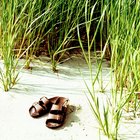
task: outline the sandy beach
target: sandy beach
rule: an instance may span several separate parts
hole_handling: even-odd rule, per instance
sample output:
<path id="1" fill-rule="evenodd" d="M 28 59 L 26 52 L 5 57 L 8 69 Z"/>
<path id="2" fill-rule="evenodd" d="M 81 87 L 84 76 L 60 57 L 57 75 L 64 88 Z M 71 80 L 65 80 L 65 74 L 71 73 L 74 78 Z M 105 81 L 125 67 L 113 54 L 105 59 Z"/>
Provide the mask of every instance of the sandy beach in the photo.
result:
<path id="1" fill-rule="evenodd" d="M 3 89 L 0 89 L 0 122 L 1 126 L 0 135 L 0 140 L 64 140 L 62 139 L 69 140 L 108 140 L 105 136 L 104 137 L 98 127 L 98 123 L 97 123 L 91 110 L 86 96 L 87 90 L 82 77 L 81 74 L 82 73 L 85 80 L 89 83 L 89 71 L 84 59 L 77 57 L 73 57 L 65 62 L 58 65 L 58 73 L 51 72 L 50 65 L 44 57 L 37 60 L 32 63 L 32 70 L 23 69 L 19 76 L 19 81 L 9 92 L 4 92 Z M 64 124 L 62 127 L 53 130 L 46 127 L 45 122 L 48 114 L 37 119 L 32 118 L 29 113 L 29 108 L 34 102 L 39 100 L 42 96 L 46 96 L 48 98 L 55 96 L 62 96 L 70 99 L 70 104 L 67 112 L 67 116 Z M 127 122 L 128 121 L 122 122 L 120 130 L 120 139 L 125 140 L 136 140 L 140 139 L 140 118 Z M 110 91 L 110 84 L 109 71 L 110 71 L 108 62 L 103 62 L 103 71 L 104 85 L 107 85 L 105 93 Z M 96 72 L 96 68 L 93 64 L 94 71 Z M 97 89 L 99 88 L 97 84 Z"/>

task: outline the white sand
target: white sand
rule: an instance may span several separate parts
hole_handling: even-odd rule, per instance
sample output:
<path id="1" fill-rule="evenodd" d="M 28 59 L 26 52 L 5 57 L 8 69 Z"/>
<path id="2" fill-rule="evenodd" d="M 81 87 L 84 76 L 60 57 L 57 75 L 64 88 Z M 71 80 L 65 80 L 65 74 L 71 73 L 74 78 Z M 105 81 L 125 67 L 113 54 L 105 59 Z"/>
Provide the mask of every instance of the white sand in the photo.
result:
<path id="1" fill-rule="evenodd" d="M 98 125 L 94 117 L 90 108 L 86 97 L 84 92 L 87 92 L 85 85 L 81 76 L 79 70 L 83 73 L 86 81 L 89 82 L 89 74 L 87 66 L 83 58 L 73 58 L 58 66 L 59 71 L 58 73 L 54 73 L 50 70 L 50 66 L 45 59 L 41 58 L 46 64 L 42 63 L 37 63 L 37 61 L 32 64 L 33 70 L 22 70 L 18 84 L 13 87 L 9 92 L 3 92 L 2 88 L 0 91 L 0 123 L 1 127 L 0 132 L 0 140 L 65 140 L 99 140 L 101 137 L 101 140 L 106 140 L 106 137 L 99 135 L 100 132 L 98 128 Z M 70 106 L 66 120 L 63 126 L 59 128 L 54 130 L 50 129 L 45 126 L 46 117 L 47 115 L 37 119 L 34 119 L 30 116 L 28 111 L 33 102 L 38 101 L 43 95 L 49 98 L 55 96 L 63 96 L 69 98 L 70 102 Z M 140 122 L 138 119 L 130 123 L 126 123 L 122 124 L 121 131 L 121 136 L 123 140 L 131 140 L 140 139 Z M 103 71 L 104 79 L 104 85 L 108 85 L 106 89 L 109 92 L 109 77 L 108 75 L 109 71 L 108 64 L 104 61 L 104 67 Z M 96 72 L 95 68 L 93 72 Z"/>

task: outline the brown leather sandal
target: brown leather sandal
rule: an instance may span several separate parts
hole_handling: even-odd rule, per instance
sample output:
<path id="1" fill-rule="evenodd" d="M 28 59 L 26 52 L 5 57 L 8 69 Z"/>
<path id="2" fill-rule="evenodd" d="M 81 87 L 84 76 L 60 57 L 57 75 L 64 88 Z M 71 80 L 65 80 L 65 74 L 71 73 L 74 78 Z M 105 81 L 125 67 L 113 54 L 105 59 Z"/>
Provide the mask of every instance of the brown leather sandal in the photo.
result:
<path id="1" fill-rule="evenodd" d="M 66 115 L 68 103 L 69 100 L 68 99 L 63 97 L 59 97 L 56 102 L 57 103 L 53 104 L 48 115 L 46 122 L 46 126 L 49 128 L 57 128 L 63 125 L 64 123 L 64 121 L 66 117 Z"/>
<path id="2" fill-rule="evenodd" d="M 48 98 L 44 96 L 45 97 L 39 98 L 41 99 L 37 102 L 33 103 L 34 104 L 30 107 L 29 112 L 31 116 L 31 117 L 36 118 L 44 115 L 49 112 L 49 111 L 51 108 L 52 104 L 56 102 L 59 97 L 55 97 L 48 99 Z"/>

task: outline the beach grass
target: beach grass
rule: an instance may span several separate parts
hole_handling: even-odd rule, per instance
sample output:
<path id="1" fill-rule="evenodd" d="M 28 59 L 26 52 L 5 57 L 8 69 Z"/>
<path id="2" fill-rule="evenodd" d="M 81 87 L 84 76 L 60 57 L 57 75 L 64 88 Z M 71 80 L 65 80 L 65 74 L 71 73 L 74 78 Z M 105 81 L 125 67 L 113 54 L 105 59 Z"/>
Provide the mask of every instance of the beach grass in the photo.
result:
<path id="1" fill-rule="evenodd" d="M 117 139 L 119 126 L 122 115 L 123 109 L 133 107 L 135 117 L 139 108 L 140 80 L 140 38 L 139 40 L 140 32 L 140 5 L 139 1 L 131 0 L 115 0 L 117 1 L 109 0 L 83 0 L 79 1 L 75 0 L 71 1 L 55 0 L 57 1 L 50 0 L 46 1 L 38 0 L 25 0 L 21 1 L 15 0 L 8 2 L 5 0 L 0 0 L 0 55 L 4 66 L 1 68 L 0 75 L 1 82 L 4 90 L 7 91 L 15 85 L 19 79 L 20 70 L 17 69 L 20 58 L 24 58 L 26 61 L 23 67 L 29 69 L 32 59 L 39 54 L 41 50 L 46 51 L 46 56 L 50 58 L 51 68 L 54 72 L 58 72 L 57 66 L 62 60 L 66 52 L 77 48 L 81 49 L 89 70 L 91 85 L 89 85 L 85 82 L 88 91 L 87 96 L 94 115 L 104 133 L 108 138 Z M 102 111 L 100 110 L 101 102 L 95 89 L 95 84 L 97 83 L 99 87 L 99 92 L 106 95 L 106 85 L 104 85 L 103 72 L 103 68 L 102 63 L 105 58 L 106 60 L 106 54 L 108 54 L 110 65 L 111 94 L 109 99 L 106 103 L 102 105 Z M 96 75 L 93 74 L 92 52 L 95 54 L 96 66 Z M 100 56 L 96 53 L 100 51 Z"/>
<path id="2" fill-rule="evenodd" d="M 139 93 L 140 80 L 139 75 L 139 56 L 140 58 L 139 49 L 140 40 L 139 42 L 140 29 L 139 24 L 140 24 L 140 20 L 138 16 L 140 8 L 140 4 L 134 1 L 123 1 L 119 0 L 115 1 L 109 1 L 96 1 L 89 9 L 88 6 L 91 1 L 87 1 L 85 8 L 85 30 L 88 41 L 88 56 L 85 52 L 80 33 L 79 28 L 80 30 L 80 22 L 77 27 L 79 40 L 83 53 L 89 69 L 90 75 L 92 75 L 88 78 L 92 81 L 90 86 L 85 83 L 87 87 L 88 91 L 88 97 L 90 105 L 95 116 L 102 130 L 106 136 L 110 139 L 117 139 L 118 135 L 119 125 L 122 117 L 122 113 L 125 107 L 128 104 L 134 107 L 134 117 L 136 112 L 138 109 L 138 102 L 137 93 Z M 111 81 L 112 85 L 111 94 L 108 102 L 106 100 L 106 104 L 102 104 L 98 96 L 97 91 L 95 91 L 95 82 L 98 82 L 100 88 L 99 91 L 105 91 L 102 77 L 102 61 L 105 56 L 105 52 L 109 46 L 111 50 L 111 55 L 110 59 L 111 65 Z M 101 53 L 101 57 L 96 57 L 96 60 L 101 60 L 96 62 L 97 66 L 97 71 L 96 76 L 94 76 L 92 67 L 91 58 L 91 50 L 97 48 L 96 43 L 96 36 L 98 36 L 99 31 Z M 94 36 L 90 40 L 90 35 L 92 24 L 92 20 L 97 22 L 96 26 L 96 30 L 94 32 Z M 95 9 L 100 11 L 100 15 L 98 18 L 93 16 L 95 12 Z M 105 43 L 103 43 L 103 34 L 105 34 Z M 103 31 L 106 27 L 107 31 Z M 100 110 L 100 108 L 101 107 L 104 109 Z"/>

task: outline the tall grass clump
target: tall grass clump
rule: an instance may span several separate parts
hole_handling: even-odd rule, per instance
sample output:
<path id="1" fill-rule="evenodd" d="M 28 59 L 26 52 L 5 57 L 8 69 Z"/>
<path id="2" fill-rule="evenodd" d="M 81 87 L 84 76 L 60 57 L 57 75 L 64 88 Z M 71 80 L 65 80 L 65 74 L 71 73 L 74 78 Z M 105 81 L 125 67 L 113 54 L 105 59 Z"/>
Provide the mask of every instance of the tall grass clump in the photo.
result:
<path id="1" fill-rule="evenodd" d="M 29 11 L 29 15 L 27 15 L 28 9 L 32 9 L 31 8 L 33 5 L 34 4 L 30 2 L 32 1 L 16 1 L 18 0 L 8 2 L 4 0 L 2 0 L 1 3 L 0 7 L 1 13 L 0 17 L 1 19 L 0 24 L 1 26 L 0 40 L 1 56 L 3 60 L 4 67 L 2 68 L 0 73 L 1 79 L 2 84 L 5 91 L 7 91 L 15 85 L 18 79 L 19 72 L 20 71 L 16 69 L 17 67 L 19 58 L 24 54 L 28 52 L 34 42 L 34 39 L 32 35 L 35 32 L 31 32 L 31 30 L 29 27 L 29 25 L 33 22 L 32 15 L 31 11 Z M 32 39 L 27 39 L 30 37 Z M 29 46 L 27 46 L 25 50 L 25 47 L 27 45 Z M 22 54 L 20 53 L 21 51 L 22 53 Z M 18 55 L 19 53 L 20 55 L 20 56 Z"/>
<path id="2" fill-rule="evenodd" d="M 78 21 L 82 22 L 84 15 L 84 7 L 86 0 L 80 1 L 80 2 L 76 0 L 72 1 L 68 0 L 66 1 L 58 0 L 54 1 L 50 0 L 46 1 L 36 0 L 31 0 L 25 1 L 27 0 L 19 1 L 17 0 L 8 2 L 4 0 L 1 0 L 0 7 L 0 44 L 1 54 L 3 61 L 4 67 L 1 71 L 1 81 L 3 85 L 5 91 L 7 91 L 17 82 L 19 71 L 17 71 L 18 62 L 20 58 L 26 58 L 25 68 L 30 68 L 30 64 L 35 54 L 43 48 L 46 51 L 50 58 L 52 66 L 52 70 L 55 71 L 57 70 L 57 65 L 63 57 L 66 51 L 79 47 L 77 46 L 78 42 L 77 38 L 76 27 Z"/>
<path id="3" fill-rule="evenodd" d="M 60 62 L 64 55 L 66 51 L 79 47 L 77 45 L 71 46 L 71 42 L 75 41 L 77 21 L 83 17 L 83 13 L 85 0 L 83 1 L 76 1 L 78 0 L 70 1 L 71 0 L 64 1 L 56 0 L 54 4 L 52 5 L 56 5 L 54 10 L 54 15 L 50 17 L 52 18 L 50 25 L 52 27 L 47 34 L 47 38 L 48 50 L 51 60 L 52 68 L 53 72 L 57 70 L 57 64 Z"/>
<path id="4" fill-rule="evenodd" d="M 105 52 L 108 46 L 108 41 L 106 41 L 105 45 L 99 59 L 96 55 L 96 58 L 94 58 L 99 60 L 96 62 L 97 68 L 96 74 L 94 76 L 93 70 L 93 66 L 91 58 L 93 52 L 92 49 L 95 48 L 96 48 L 96 37 L 98 32 L 103 32 L 100 29 L 104 20 L 105 14 L 107 7 L 107 6 L 102 7 L 102 11 L 100 16 L 99 14 L 99 17 L 94 17 L 95 9 L 101 4 L 96 1 L 94 4 L 91 5 L 91 1 L 86 1 L 85 8 L 85 27 L 88 44 L 88 53 L 86 54 L 81 38 L 80 31 L 80 25 L 77 26 L 77 29 L 79 41 L 84 56 L 89 69 L 90 75 L 90 81 L 91 85 L 88 85 L 85 80 L 85 82 L 88 92 L 87 96 L 92 110 L 95 117 L 98 123 L 100 128 L 107 137 L 112 139 L 117 137 L 116 131 L 115 130 L 119 127 L 114 124 L 114 115 L 112 111 L 112 107 L 110 106 L 110 102 L 106 101 L 106 103 L 101 103 L 102 101 L 100 100 L 96 90 L 95 84 L 96 84 L 97 81 L 100 84 L 98 81 L 100 76 L 101 73 L 102 75 L 102 64 L 105 54 Z M 97 22 L 94 33 L 94 34 L 91 40 L 90 35 L 92 31 L 91 29 L 94 24 L 92 23 Z M 99 79 L 102 80 L 104 79 Z"/>
<path id="5" fill-rule="evenodd" d="M 95 116 L 98 122 L 101 129 L 104 133 L 109 139 L 117 139 L 118 137 L 120 123 L 125 106 L 131 101 L 133 100 L 134 106 L 136 111 L 137 106 L 135 106 L 138 98 L 136 98 L 136 93 L 138 94 L 140 84 L 139 69 L 139 60 L 140 56 L 139 51 L 140 40 L 139 42 L 140 28 L 140 20 L 139 16 L 140 8 L 140 3 L 135 1 L 120 0 L 114 1 L 103 0 L 95 2 L 88 0 L 85 5 L 85 21 L 83 24 L 79 23 L 77 27 L 78 37 L 80 45 L 83 51 L 83 54 L 88 65 L 90 75 L 91 87 L 85 81 L 88 91 L 88 97 L 90 105 Z M 105 53 L 110 45 L 111 51 L 111 83 L 112 87 L 111 91 L 110 96 L 105 102 L 105 104 L 103 104 L 95 90 L 95 83 L 98 81 L 99 87 L 103 87 L 102 76 L 102 63 L 104 56 L 105 58 Z M 95 52 L 97 47 L 96 39 L 99 34 L 100 40 L 100 47 L 102 52 L 100 58 L 96 57 L 97 71 L 95 76 L 93 73 L 93 65 L 91 59 L 92 52 L 90 51 L 94 48 Z M 86 35 L 88 42 L 87 47 L 88 45 L 88 52 L 86 55 L 83 42 L 81 38 L 80 29 L 82 25 L 85 25 Z M 95 26 L 94 34 L 91 39 L 92 26 Z M 135 101 L 131 98 L 134 97 Z M 103 38 L 105 40 L 105 44 L 104 42 Z"/>
<path id="6" fill-rule="evenodd" d="M 25 67 L 29 67 L 31 55 L 33 54 L 37 46 L 42 38 L 43 38 L 41 33 L 39 37 L 37 30 L 40 31 L 39 28 L 45 23 L 44 19 L 41 23 L 40 20 L 42 19 L 43 15 L 47 15 L 48 11 L 42 12 L 41 8 L 42 2 L 40 1 L 35 1 L 37 0 L 32 1 L 28 0 L 29 1 L 16 1 L 18 0 L 8 2 L 4 0 L 1 1 L 0 10 L 0 39 L 1 56 L 3 60 L 4 67 L 2 68 L 0 73 L 1 79 L 2 84 L 5 91 L 8 91 L 14 85 L 15 85 L 18 79 L 18 75 L 20 70 L 17 70 L 18 63 L 19 59 L 25 56 L 26 60 Z M 44 32 L 43 28 L 42 29 Z"/>
<path id="7" fill-rule="evenodd" d="M 140 88 L 140 64 L 139 66 L 140 58 L 140 50 L 139 52 L 140 42 L 139 38 L 140 32 L 140 16 L 139 18 L 140 10 L 140 3 L 137 1 L 130 0 L 130 1 L 125 0 L 123 1 L 119 0 L 115 2 L 111 1 L 109 9 L 110 9 L 110 12 L 108 13 L 109 17 L 108 16 L 109 21 L 109 25 L 110 39 L 110 43 L 112 51 L 111 63 L 111 67 L 114 71 L 114 73 L 115 89 L 116 91 L 120 91 L 120 99 L 122 96 L 126 96 L 125 89 L 130 96 L 130 100 L 128 100 L 133 102 L 131 103 L 137 104 L 138 101 L 137 94 L 139 94 Z M 136 111 L 136 106 L 134 110 Z"/>
<path id="8" fill-rule="evenodd" d="M 25 68 L 30 68 L 30 63 L 33 57 L 40 48 L 40 45 L 43 41 L 45 35 L 48 30 L 47 26 L 49 23 L 50 18 L 53 14 L 53 9 L 49 7 L 49 3 L 48 1 L 48 5 L 46 1 L 46 5 L 40 0 L 38 1 L 34 0 L 29 0 L 26 2 L 25 0 L 22 4 L 21 2 L 22 7 L 21 8 L 26 6 L 26 8 L 22 16 L 22 18 L 20 23 L 17 23 L 21 26 L 20 31 L 21 31 L 18 37 L 18 39 L 16 43 L 16 49 L 18 49 L 17 57 L 20 58 L 24 56 L 26 60 Z"/>
<path id="9" fill-rule="evenodd" d="M 72 1 L 68 0 L 66 1 L 58 0 L 54 1 L 50 0 L 46 1 L 36 0 L 31 0 L 25 1 L 27 0 L 19 1 L 17 0 L 8 2 L 4 0 L 1 0 L 0 7 L 0 44 L 1 54 L 3 61 L 4 67 L 1 71 L 1 81 L 5 91 L 7 91 L 17 82 L 19 71 L 17 71 L 18 62 L 20 58 L 26 58 L 25 68 L 30 68 L 30 64 L 35 54 L 43 48 L 48 54 L 50 58 L 52 66 L 52 70 L 55 71 L 57 70 L 57 65 L 61 60 L 65 53 L 67 51 L 71 49 L 77 48 L 77 45 L 72 45 L 72 42 L 78 42 L 76 36 L 76 29 L 77 21 L 82 21 L 83 16 L 84 6 L 85 0 L 79 2 L 76 0 Z"/>
<path id="10" fill-rule="evenodd" d="M 116 88 L 119 88 L 119 84 L 120 86 L 122 81 L 118 79 L 123 79 L 125 82 L 124 87 L 128 88 L 129 89 L 135 85 L 137 87 L 136 90 L 139 90 L 139 71 L 139 67 L 138 63 L 139 59 L 139 49 L 140 43 L 139 39 L 140 31 L 140 22 L 139 24 L 140 19 L 138 15 L 139 15 L 140 11 L 140 6 L 139 2 L 137 2 L 130 0 L 129 2 L 125 1 L 111 2 L 110 9 L 110 31 L 111 37 L 110 41 L 112 49 L 112 66 L 114 69 L 116 76 Z M 123 75 L 125 78 L 122 78 Z"/>
<path id="11" fill-rule="evenodd" d="M 17 37 L 18 31 L 18 27 L 16 26 L 15 15 L 14 13 L 17 5 L 17 1 L 5 2 L 7 1 L 2 0 L 1 2 L 1 6 L 0 10 L 1 14 L 0 17 L 1 15 L 0 19 L 1 17 L 0 26 L 1 24 L 0 31 L 0 40 L 1 56 L 3 60 L 4 66 L 4 67 L 0 72 L 0 78 L 3 85 L 5 91 L 7 91 L 15 84 L 17 80 L 18 74 L 16 71 L 16 67 L 17 63 L 15 62 L 14 49 L 14 44 Z"/>

